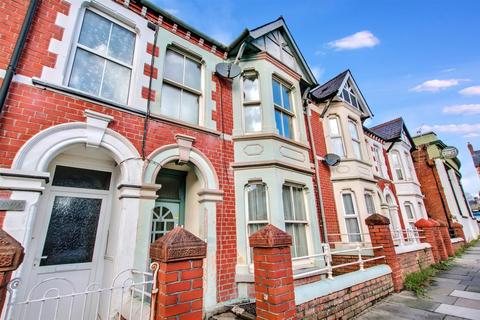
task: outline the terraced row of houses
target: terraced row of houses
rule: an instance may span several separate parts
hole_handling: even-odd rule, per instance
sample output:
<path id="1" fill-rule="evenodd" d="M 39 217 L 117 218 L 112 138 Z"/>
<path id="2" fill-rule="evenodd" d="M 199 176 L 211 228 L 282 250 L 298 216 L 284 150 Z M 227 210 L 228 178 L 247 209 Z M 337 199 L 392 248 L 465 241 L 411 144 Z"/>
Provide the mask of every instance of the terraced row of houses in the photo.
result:
<path id="1" fill-rule="evenodd" d="M 433 220 L 450 232 L 453 244 L 471 240 L 479 236 L 478 224 L 473 218 L 462 188 L 459 159 L 441 152 L 448 147 L 432 132 L 412 137 L 402 117 L 367 129 L 364 124 L 380 106 L 369 106 L 350 70 L 346 70 L 327 82 L 318 84 L 283 18 L 243 32 L 230 44 L 225 46 L 145 0 L 44 0 L 40 1 L 5 1 L 1 4 L 0 57 L 1 96 L 0 135 L 0 180 L 2 221 L 5 243 L 22 246 L 26 254 L 12 276 L 16 281 L 5 303 L 3 317 L 52 319 L 59 309 L 72 318 L 110 319 L 112 315 L 126 319 L 147 319 L 155 312 L 157 319 L 205 317 L 233 304 L 257 300 L 257 315 L 304 318 L 321 312 L 313 301 L 364 283 L 368 302 L 379 298 L 367 295 L 378 285 L 387 295 L 396 285 L 392 258 L 414 252 L 406 260 L 415 264 L 420 254 L 432 263 L 437 249 L 421 235 Z M 288 234 L 288 273 L 292 285 L 287 309 L 262 311 L 262 301 L 274 293 L 260 294 L 259 271 L 253 261 L 263 260 L 261 253 L 282 232 Z M 183 244 L 174 257 L 158 259 L 165 265 L 185 259 L 196 260 L 182 270 L 198 270 L 197 281 L 175 275 L 173 283 L 182 288 L 171 303 L 152 308 L 157 278 L 165 280 L 165 268 L 149 273 L 150 262 L 158 260 L 150 244 L 159 242 L 159 251 Z M 379 221 L 386 226 L 394 251 L 387 253 L 388 244 L 379 244 L 371 226 Z M 344 308 L 328 312 L 353 312 L 354 298 Z M 320 287 L 328 282 L 339 290 L 324 293 Z M 53 305 L 52 298 L 70 298 L 65 305 Z M 232 75 L 217 72 L 219 66 L 228 67 Z M 115 293 L 121 279 L 122 294 Z"/>

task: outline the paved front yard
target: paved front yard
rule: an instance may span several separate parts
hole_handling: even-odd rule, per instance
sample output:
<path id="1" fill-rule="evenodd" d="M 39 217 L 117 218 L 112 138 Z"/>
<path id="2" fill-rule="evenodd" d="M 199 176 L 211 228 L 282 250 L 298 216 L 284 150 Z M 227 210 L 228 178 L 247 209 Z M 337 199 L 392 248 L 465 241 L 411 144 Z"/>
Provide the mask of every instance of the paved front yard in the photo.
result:
<path id="1" fill-rule="evenodd" d="M 465 319 L 480 320 L 480 241 L 476 246 L 468 249 L 461 258 L 456 258 L 450 270 L 438 273 L 425 298 L 418 298 L 410 292 L 406 291 L 396 294 L 390 296 L 365 312 L 356 319 L 370 320 L 386 319 L 390 320 L 397 319 Z"/>

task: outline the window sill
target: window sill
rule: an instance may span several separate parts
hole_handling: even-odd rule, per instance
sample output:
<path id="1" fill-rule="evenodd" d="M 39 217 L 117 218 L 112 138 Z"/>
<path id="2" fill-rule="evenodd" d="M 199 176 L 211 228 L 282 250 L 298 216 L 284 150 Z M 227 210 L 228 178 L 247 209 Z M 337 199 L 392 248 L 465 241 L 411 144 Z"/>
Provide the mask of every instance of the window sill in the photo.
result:
<path id="1" fill-rule="evenodd" d="M 246 141 L 250 140 L 267 139 L 271 139 L 286 143 L 303 149 L 305 150 L 309 150 L 311 148 L 306 144 L 302 143 L 292 139 L 286 138 L 278 134 L 272 133 L 245 133 L 247 134 L 232 137 L 233 142 L 234 141 Z"/>
<path id="2" fill-rule="evenodd" d="M 33 78 L 32 82 L 35 86 L 52 91 L 66 94 L 85 101 L 101 105 L 103 106 L 117 109 L 137 115 L 145 117 L 147 112 L 129 106 L 83 92 L 64 86 L 45 82 L 37 78 Z M 159 120 L 176 125 L 189 128 L 206 133 L 212 134 L 220 137 L 222 133 L 216 130 L 211 129 L 179 120 L 155 114 L 149 115 L 153 119 Z"/>

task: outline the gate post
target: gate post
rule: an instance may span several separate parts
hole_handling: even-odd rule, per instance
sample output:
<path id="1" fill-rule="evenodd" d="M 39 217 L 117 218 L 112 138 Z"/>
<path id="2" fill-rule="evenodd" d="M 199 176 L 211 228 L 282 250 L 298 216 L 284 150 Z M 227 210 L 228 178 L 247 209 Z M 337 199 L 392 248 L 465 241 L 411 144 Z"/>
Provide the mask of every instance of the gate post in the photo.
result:
<path id="1" fill-rule="evenodd" d="M 463 225 L 457 222 L 453 222 L 452 224 L 452 228 L 454 229 L 455 236 L 463 239 L 464 240 L 464 244 L 466 244 L 466 238 L 463 229 Z"/>
<path id="2" fill-rule="evenodd" d="M 455 255 L 455 254 L 450 237 L 447 224 L 440 220 L 436 221 L 440 224 L 439 228 L 440 230 L 444 245 L 448 256 L 451 257 Z"/>
<path id="3" fill-rule="evenodd" d="M 390 267 L 392 271 L 392 278 L 395 292 L 400 292 L 403 288 L 402 272 L 399 261 L 396 254 L 395 247 L 390 229 L 389 227 L 390 223 L 389 219 L 382 215 L 378 214 L 372 214 L 364 221 L 368 226 L 372 247 L 378 247 L 382 245 L 383 249 L 374 249 L 374 256 L 382 256 L 382 251 L 386 262 Z"/>
<path id="4" fill-rule="evenodd" d="M 17 269 L 23 260 L 24 254 L 24 250 L 20 243 L 2 229 L 0 229 L 0 315 L 4 306 L 7 289 L 7 284 L 11 277 L 11 273 Z"/>
<path id="5" fill-rule="evenodd" d="M 157 284 L 158 292 L 152 292 L 152 308 L 155 320 L 174 319 L 180 318 L 183 319 L 201 320 L 203 317 L 203 260 L 206 256 L 207 244 L 203 241 L 188 231 L 181 227 L 176 227 L 150 246 L 150 256 L 153 262 L 157 262 L 159 266 L 157 277 Z"/>
<path id="6" fill-rule="evenodd" d="M 435 235 L 435 239 L 437 243 L 438 250 L 439 256 L 441 261 L 444 261 L 448 259 L 448 256 L 446 248 L 444 243 L 443 238 L 441 231 L 441 227 L 440 223 L 433 219 L 429 219 L 434 225 Z"/>
<path id="7" fill-rule="evenodd" d="M 423 230 L 424 237 L 420 239 L 422 243 L 429 243 L 431 246 L 432 253 L 434 258 L 434 262 L 437 263 L 440 261 L 440 255 L 438 247 L 438 244 L 435 238 L 436 238 L 435 225 L 430 219 L 427 220 L 423 218 L 420 218 L 414 225 L 418 228 L 417 229 Z"/>

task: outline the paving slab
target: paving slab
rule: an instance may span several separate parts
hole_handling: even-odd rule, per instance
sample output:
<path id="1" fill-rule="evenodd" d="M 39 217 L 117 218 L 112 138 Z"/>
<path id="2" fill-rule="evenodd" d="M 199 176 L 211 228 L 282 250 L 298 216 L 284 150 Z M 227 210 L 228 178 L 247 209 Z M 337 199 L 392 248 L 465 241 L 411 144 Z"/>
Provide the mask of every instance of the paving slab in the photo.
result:
<path id="1" fill-rule="evenodd" d="M 480 293 L 480 286 L 470 285 L 472 286 L 467 286 L 465 290 L 468 291 L 472 292 L 476 292 Z"/>
<path id="2" fill-rule="evenodd" d="M 480 319 L 480 310 L 471 308 L 452 305 L 445 304 L 441 304 L 435 311 L 436 313 L 440 313 L 454 316 L 458 317 L 462 317 L 467 319 L 476 320 Z"/>
<path id="3" fill-rule="evenodd" d="M 467 291 L 459 290 L 454 290 L 450 295 L 452 296 L 474 300 L 480 301 L 480 293 L 471 292 Z M 479 304 L 480 306 L 480 303 Z"/>
<path id="4" fill-rule="evenodd" d="M 480 310 L 480 302 L 477 300 L 473 300 L 465 298 L 458 298 L 454 305 L 459 306 L 475 309 Z"/>

